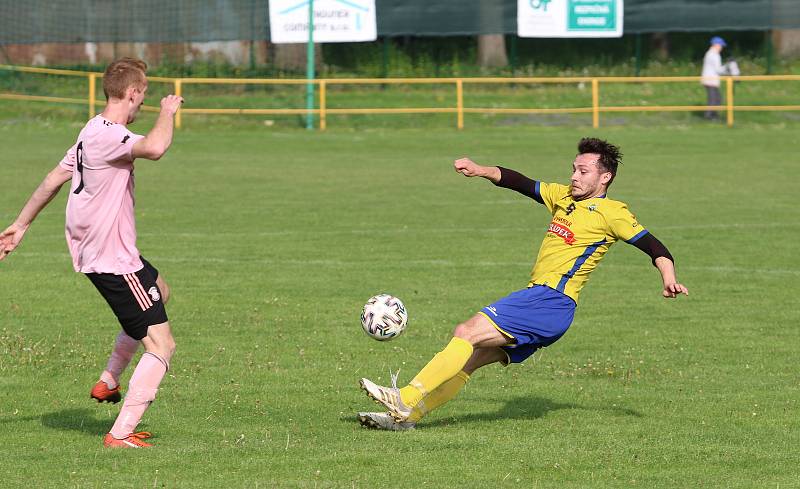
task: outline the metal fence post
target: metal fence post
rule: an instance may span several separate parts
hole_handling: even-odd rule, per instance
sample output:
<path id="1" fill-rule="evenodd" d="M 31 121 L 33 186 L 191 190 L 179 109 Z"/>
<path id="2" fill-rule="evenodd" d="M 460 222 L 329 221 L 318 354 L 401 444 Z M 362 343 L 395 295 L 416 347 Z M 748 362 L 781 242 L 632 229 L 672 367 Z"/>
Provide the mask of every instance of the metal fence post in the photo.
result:
<path id="1" fill-rule="evenodd" d="M 319 122 L 321 131 L 327 130 L 326 129 L 326 80 L 320 80 L 320 91 L 319 95 L 320 99 L 319 103 L 320 105 L 320 120 Z"/>
<path id="2" fill-rule="evenodd" d="M 89 119 L 91 119 L 95 116 L 96 100 L 96 79 L 97 75 L 94 73 L 90 73 L 88 77 L 88 103 Z"/>
<path id="3" fill-rule="evenodd" d="M 726 85 L 727 119 L 727 126 L 732 127 L 734 123 L 734 112 L 733 108 L 734 104 L 733 78 L 729 75 L 726 79 Z"/>
<path id="4" fill-rule="evenodd" d="M 460 131 L 464 126 L 464 118 L 463 95 L 463 80 L 459 78 L 456 80 L 457 102 L 457 127 Z"/>
<path id="5" fill-rule="evenodd" d="M 599 82 L 597 78 L 592 78 L 592 120 L 593 128 L 599 128 Z"/>
<path id="6" fill-rule="evenodd" d="M 182 95 L 182 79 L 174 79 L 174 91 L 176 96 L 181 97 Z M 181 108 L 179 107 L 175 115 L 175 128 L 181 128 L 182 122 Z"/>

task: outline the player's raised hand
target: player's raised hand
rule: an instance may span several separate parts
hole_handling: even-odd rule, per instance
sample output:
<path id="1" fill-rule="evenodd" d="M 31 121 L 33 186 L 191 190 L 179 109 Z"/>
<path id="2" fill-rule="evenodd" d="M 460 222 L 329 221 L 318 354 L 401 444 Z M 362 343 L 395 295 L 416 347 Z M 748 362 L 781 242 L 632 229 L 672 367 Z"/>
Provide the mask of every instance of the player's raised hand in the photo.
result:
<path id="1" fill-rule="evenodd" d="M 676 298 L 679 294 L 689 295 L 688 290 L 684 285 L 677 283 L 671 283 L 665 285 L 662 293 L 665 298 Z"/>
<path id="2" fill-rule="evenodd" d="M 0 261 L 4 259 L 9 254 L 18 246 L 28 228 L 17 224 L 13 224 L 0 233 Z"/>
<path id="3" fill-rule="evenodd" d="M 483 167 L 474 162 L 468 158 L 461 158 L 454 161 L 454 170 L 468 177 L 482 176 L 482 171 Z"/>
<path id="4" fill-rule="evenodd" d="M 163 98 L 160 103 L 162 112 L 163 110 L 171 114 L 175 114 L 185 100 L 181 97 L 176 95 L 171 94 Z"/>

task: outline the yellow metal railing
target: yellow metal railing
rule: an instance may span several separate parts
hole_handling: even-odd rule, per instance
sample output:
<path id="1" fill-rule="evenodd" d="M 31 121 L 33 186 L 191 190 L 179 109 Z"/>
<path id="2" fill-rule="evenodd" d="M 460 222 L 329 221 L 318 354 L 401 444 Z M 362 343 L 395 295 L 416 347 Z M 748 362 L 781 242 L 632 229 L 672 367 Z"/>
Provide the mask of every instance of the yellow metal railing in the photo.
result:
<path id="1" fill-rule="evenodd" d="M 294 108 L 183 108 L 178 111 L 175 121 L 176 127 L 181 128 L 183 114 L 250 114 L 269 115 L 314 114 L 319 116 L 319 128 L 324 131 L 327 127 L 327 119 L 330 114 L 346 115 L 369 114 L 456 114 L 456 127 L 463 130 L 465 114 L 571 114 L 591 113 L 593 128 L 599 127 L 601 113 L 626 112 L 683 112 L 713 110 L 726 112 L 728 126 L 733 126 L 735 111 L 800 111 L 800 105 L 756 105 L 738 106 L 734 104 L 733 82 L 764 81 L 800 81 L 800 75 L 773 75 L 769 76 L 724 76 L 720 78 L 725 82 L 726 102 L 724 106 L 691 105 L 641 106 L 600 106 L 600 85 L 611 83 L 653 83 L 700 82 L 701 76 L 649 77 L 546 77 L 470 78 L 373 78 L 351 79 L 316 79 L 311 82 L 319 87 L 318 109 Z M 465 84 L 561 84 L 566 83 L 589 83 L 591 87 L 591 107 L 545 108 L 492 108 L 464 107 Z M 328 108 L 329 88 L 333 85 L 414 85 L 418 84 L 445 85 L 454 85 L 456 102 L 454 107 L 360 108 Z M 97 100 L 96 91 L 97 79 L 102 77 L 103 73 L 5 65 L 0 65 L 0 70 L 32 73 L 87 77 L 88 93 L 86 99 L 5 93 L 0 92 L 1 99 L 87 104 L 89 117 L 95 116 Z M 186 84 L 287 85 L 304 85 L 309 82 L 304 79 L 256 79 L 147 77 L 152 82 L 172 83 L 175 95 L 181 95 Z M 143 106 L 146 111 L 158 111 L 159 107 Z"/>

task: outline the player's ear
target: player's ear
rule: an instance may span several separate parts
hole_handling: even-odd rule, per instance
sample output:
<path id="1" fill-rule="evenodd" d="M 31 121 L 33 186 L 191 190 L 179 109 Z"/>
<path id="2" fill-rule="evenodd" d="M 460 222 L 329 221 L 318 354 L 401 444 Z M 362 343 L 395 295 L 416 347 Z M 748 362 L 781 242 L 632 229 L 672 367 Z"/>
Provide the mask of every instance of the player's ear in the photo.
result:
<path id="1" fill-rule="evenodd" d="M 612 173 L 610 172 L 604 172 L 601 176 L 601 183 L 605 185 L 608 185 L 613 177 Z"/>
<path id="2" fill-rule="evenodd" d="M 137 91 L 138 91 L 137 87 L 135 85 L 131 85 L 126 88 L 125 93 L 125 99 L 130 101 L 133 102 L 135 96 Z"/>

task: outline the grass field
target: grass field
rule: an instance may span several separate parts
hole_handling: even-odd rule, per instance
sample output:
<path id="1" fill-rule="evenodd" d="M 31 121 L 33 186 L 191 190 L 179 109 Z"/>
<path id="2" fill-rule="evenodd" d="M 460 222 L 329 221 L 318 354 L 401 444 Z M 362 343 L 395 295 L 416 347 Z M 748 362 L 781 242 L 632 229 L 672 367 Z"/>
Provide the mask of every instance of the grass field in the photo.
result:
<path id="1" fill-rule="evenodd" d="M 3 435 L 2 487 L 429 487 L 568 488 L 645 487 L 799 488 L 800 404 L 797 361 L 800 271 L 793 246 L 800 234 L 796 206 L 798 129 L 796 125 L 613 127 L 593 132 L 585 127 L 365 130 L 334 129 L 326 133 L 223 124 L 181 130 L 164 160 L 136 164 L 139 247 L 170 283 L 174 294 L 168 309 L 179 348 L 172 367 L 140 428 L 155 432 L 157 449 L 142 451 L 107 451 L 100 445 L 119 408 L 91 403 L 87 394 L 104 366 L 119 325 L 87 279 L 72 271 L 63 236 L 63 192 L 39 218 L 18 251 L 0 264 L 0 425 Z M 406 434 L 363 430 L 353 417 L 357 411 L 378 409 L 356 386 L 360 376 L 388 383 L 390 370 L 401 369 L 400 381 L 408 381 L 446 342 L 454 326 L 491 301 L 524 286 L 549 218 L 544 208 L 483 181 L 465 179 L 451 171 L 452 159 L 466 154 L 483 163 L 503 164 L 545 181 L 567 181 L 577 139 L 592 132 L 621 144 L 626 157 L 610 196 L 628 202 L 640 221 L 669 246 L 691 296 L 670 302 L 661 298 L 659 276 L 645 255 L 624 243 L 615 245 L 584 290 L 574 324 L 564 338 L 523 365 L 479 370 L 458 398 Z M 4 149 L 0 220 L 9 224 L 36 185 L 73 142 L 82 122 L 57 119 L 33 122 L 7 119 L 0 127 Z M 411 312 L 407 334 L 389 343 L 374 342 L 362 333 L 357 319 L 365 299 L 383 290 L 400 296 Z M 145 132 L 148 121 L 131 127 Z"/>

